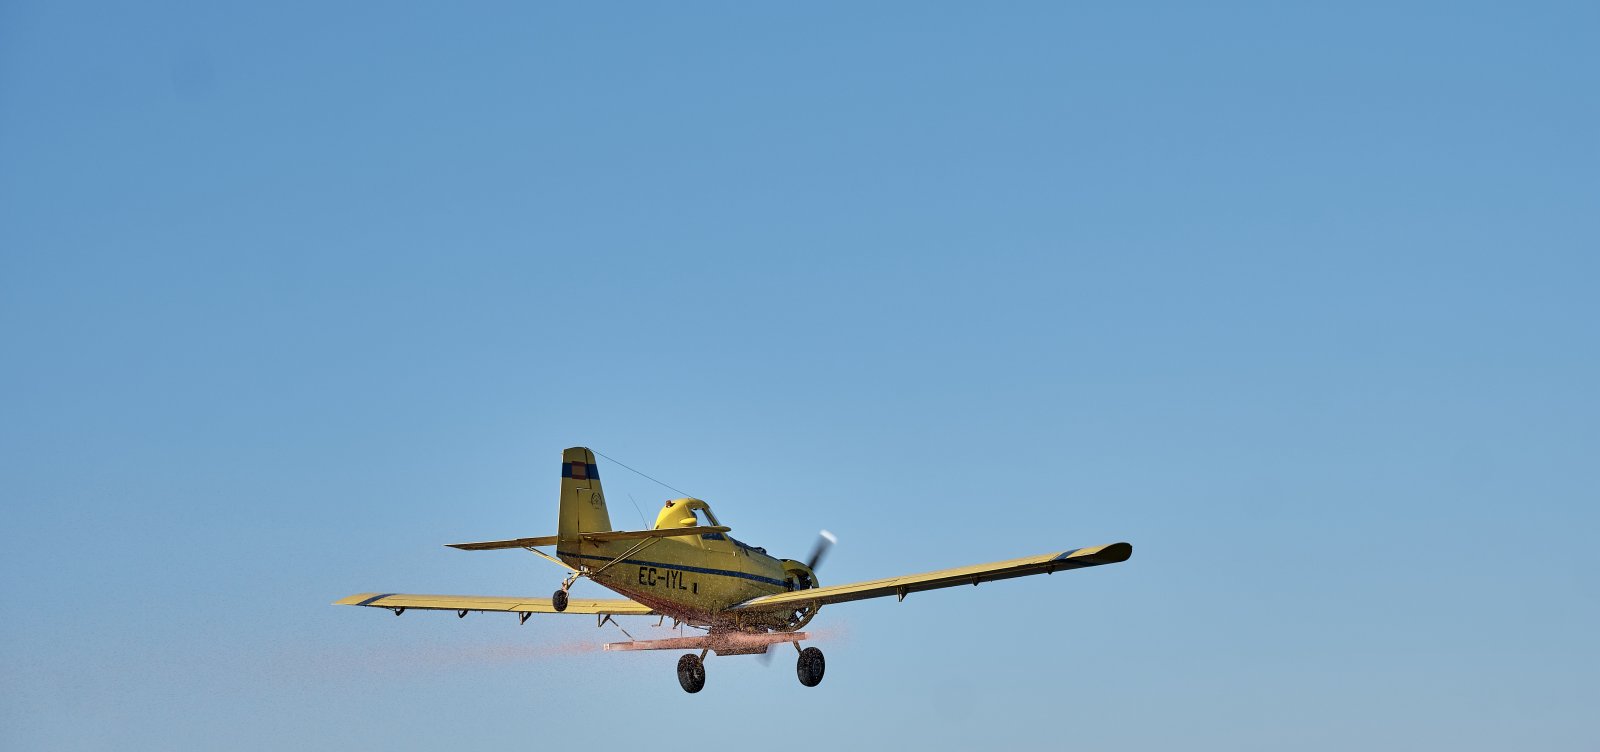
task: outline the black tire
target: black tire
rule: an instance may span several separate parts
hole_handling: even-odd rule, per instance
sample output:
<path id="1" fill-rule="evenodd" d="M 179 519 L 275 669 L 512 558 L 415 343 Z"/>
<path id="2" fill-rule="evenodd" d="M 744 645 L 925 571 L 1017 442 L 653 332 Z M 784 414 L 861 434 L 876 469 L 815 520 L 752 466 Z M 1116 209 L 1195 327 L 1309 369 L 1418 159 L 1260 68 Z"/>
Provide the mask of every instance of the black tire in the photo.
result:
<path id="1" fill-rule="evenodd" d="M 815 647 L 808 647 L 801 651 L 797 664 L 797 674 L 801 684 L 808 687 L 814 687 L 821 683 L 825 670 L 825 661 L 822 651 Z"/>
<path id="2" fill-rule="evenodd" d="M 552 594 L 552 605 L 556 612 L 564 612 L 568 606 L 569 600 L 569 594 L 564 590 L 559 590 Z"/>
<path id="3" fill-rule="evenodd" d="M 681 686 L 687 693 L 697 693 L 704 687 L 706 676 L 705 668 L 702 660 L 694 654 L 686 654 L 680 657 L 677 667 L 677 674 Z"/>

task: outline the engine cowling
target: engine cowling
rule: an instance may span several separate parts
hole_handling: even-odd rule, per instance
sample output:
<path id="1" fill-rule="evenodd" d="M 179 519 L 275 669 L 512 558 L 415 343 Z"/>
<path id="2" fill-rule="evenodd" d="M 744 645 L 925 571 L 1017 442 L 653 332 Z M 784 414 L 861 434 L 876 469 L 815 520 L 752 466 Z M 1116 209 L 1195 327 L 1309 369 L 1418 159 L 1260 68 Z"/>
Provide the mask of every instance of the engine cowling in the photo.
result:
<path id="1" fill-rule="evenodd" d="M 786 585 L 790 592 L 811 589 L 821 585 L 813 569 L 803 563 L 793 560 L 783 560 Z M 780 623 L 774 626 L 779 631 L 796 631 L 805 626 L 814 616 L 819 607 L 804 603 L 777 615 Z"/>

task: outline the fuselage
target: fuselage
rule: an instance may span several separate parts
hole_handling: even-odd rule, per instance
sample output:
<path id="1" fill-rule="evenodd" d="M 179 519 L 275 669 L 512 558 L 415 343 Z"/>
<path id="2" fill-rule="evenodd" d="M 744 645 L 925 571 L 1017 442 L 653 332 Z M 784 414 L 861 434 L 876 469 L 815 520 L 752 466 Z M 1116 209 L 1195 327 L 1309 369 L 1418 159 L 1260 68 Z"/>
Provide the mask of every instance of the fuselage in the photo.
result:
<path id="1" fill-rule="evenodd" d="M 790 610 L 772 614 L 743 614 L 736 618 L 723 612 L 730 607 L 753 598 L 816 585 L 813 574 L 801 563 L 777 558 L 722 533 L 651 538 L 641 541 L 562 541 L 556 550 L 559 558 L 571 567 L 586 570 L 586 577 L 626 597 L 680 621 L 701 626 L 759 631 L 796 629 L 801 623 Z M 668 501 L 658 516 L 655 529 L 673 529 L 717 522 L 704 501 L 688 498 Z"/>
<path id="2" fill-rule="evenodd" d="M 613 591 L 686 623 L 707 626 L 733 626 L 717 615 L 731 606 L 756 597 L 793 590 L 793 581 L 786 581 L 784 562 L 720 533 L 703 536 L 654 539 L 642 547 L 633 541 L 564 544 L 556 552 L 567 565 L 590 569 L 589 578 Z"/>

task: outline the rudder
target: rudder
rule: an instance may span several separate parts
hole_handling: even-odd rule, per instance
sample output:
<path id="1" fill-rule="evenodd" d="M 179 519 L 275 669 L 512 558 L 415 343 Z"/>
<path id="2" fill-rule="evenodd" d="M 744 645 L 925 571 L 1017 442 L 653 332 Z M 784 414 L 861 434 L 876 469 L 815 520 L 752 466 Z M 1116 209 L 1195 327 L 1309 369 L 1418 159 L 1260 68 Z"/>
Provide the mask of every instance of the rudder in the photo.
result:
<path id="1" fill-rule="evenodd" d="M 572 447 L 563 452 L 561 492 L 558 527 L 558 538 L 562 541 L 578 541 L 580 533 L 611 531 L 612 528 L 593 452 L 586 447 Z"/>

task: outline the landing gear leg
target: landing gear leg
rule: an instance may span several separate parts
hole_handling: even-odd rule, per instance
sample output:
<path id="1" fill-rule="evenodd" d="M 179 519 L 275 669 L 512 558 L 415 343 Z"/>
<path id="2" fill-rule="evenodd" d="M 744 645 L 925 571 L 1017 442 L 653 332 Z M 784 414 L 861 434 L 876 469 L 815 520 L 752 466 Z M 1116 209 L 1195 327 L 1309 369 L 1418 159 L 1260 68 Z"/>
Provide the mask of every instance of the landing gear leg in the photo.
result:
<path id="1" fill-rule="evenodd" d="M 677 674 L 682 688 L 689 693 L 697 693 L 704 687 L 706 676 L 703 660 L 694 654 L 686 654 L 681 656 L 677 665 Z"/>
<path id="2" fill-rule="evenodd" d="M 815 647 L 807 647 L 801 651 L 797 664 L 797 673 L 800 683 L 808 687 L 814 687 L 821 683 L 825 669 L 825 661 L 822 651 Z"/>
<path id="3" fill-rule="evenodd" d="M 564 612 L 569 604 L 569 597 L 568 592 L 581 574 L 575 571 L 571 576 L 567 577 L 562 583 L 560 589 L 552 595 L 552 605 L 555 611 L 560 612 Z"/>

